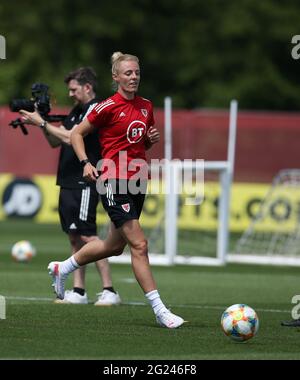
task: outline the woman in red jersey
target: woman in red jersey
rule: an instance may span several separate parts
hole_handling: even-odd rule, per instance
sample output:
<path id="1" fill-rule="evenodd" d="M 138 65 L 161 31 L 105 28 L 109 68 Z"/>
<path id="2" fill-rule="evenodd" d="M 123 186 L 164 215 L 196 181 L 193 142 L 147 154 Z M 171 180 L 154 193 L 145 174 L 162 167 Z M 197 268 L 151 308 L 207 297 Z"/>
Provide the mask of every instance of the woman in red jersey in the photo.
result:
<path id="1" fill-rule="evenodd" d="M 80 267 L 94 261 L 112 256 L 121 255 L 127 243 L 131 251 L 132 267 L 136 278 L 152 307 L 158 323 L 166 328 L 177 328 L 185 322 L 182 318 L 170 312 L 161 300 L 149 263 L 147 241 L 139 222 L 145 196 L 145 184 L 148 174 L 145 152 L 151 145 L 159 141 L 159 132 L 154 128 L 153 107 L 151 102 L 137 95 L 140 79 L 140 72 L 139 61 L 136 56 L 119 52 L 115 52 L 112 56 L 112 78 L 118 90 L 114 95 L 102 102 L 97 104 L 87 116 L 72 133 L 71 139 L 73 147 L 83 167 L 83 175 L 87 180 L 96 181 L 98 177 L 98 171 L 90 162 L 85 150 L 83 137 L 97 129 L 101 148 L 102 160 L 100 185 L 98 187 L 104 207 L 111 220 L 109 232 L 105 240 L 94 241 L 90 242 L 68 259 L 62 262 L 53 262 L 49 264 L 48 269 L 53 278 L 53 285 L 58 297 L 62 299 L 64 292 L 64 283 L 68 274 Z"/>

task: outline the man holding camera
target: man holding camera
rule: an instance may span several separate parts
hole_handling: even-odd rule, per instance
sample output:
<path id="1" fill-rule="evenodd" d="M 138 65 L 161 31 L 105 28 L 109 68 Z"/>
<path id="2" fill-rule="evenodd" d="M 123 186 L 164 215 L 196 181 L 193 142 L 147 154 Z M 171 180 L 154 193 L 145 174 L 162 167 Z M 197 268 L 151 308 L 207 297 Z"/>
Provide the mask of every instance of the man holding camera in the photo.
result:
<path id="1" fill-rule="evenodd" d="M 84 244 L 92 240 L 98 239 L 96 223 L 96 210 L 99 198 L 95 184 L 85 182 L 82 176 L 83 168 L 73 150 L 70 140 L 71 132 L 94 107 L 99 101 L 96 97 L 96 75 L 93 69 L 89 67 L 83 67 L 71 72 L 66 76 L 65 81 L 69 90 L 69 95 L 74 101 L 75 106 L 59 128 L 44 120 L 38 112 L 19 111 L 22 116 L 22 122 L 40 127 L 52 148 L 61 146 L 57 175 L 57 184 L 60 188 L 59 203 L 59 214 L 62 228 L 69 236 L 72 254 L 79 250 Z M 95 305 L 99 306 L 106 305 L 116 305 L 121 303 L 119 294 L 113 289 L 108 260 L 104 259 L 96 262 L 96 266 L 102 278 L 103 291 L 99 293 Z M 85 267 L 74 271 L 74 286 L 72 291 L 66 291 L 64 299 L 55 302 L 78 304 L 88 304 L 88 299 L 85 290 Z M 94 135 L 89 135 L 84 139 L 90 162 L 95 166 L 100 158 L 100 149 L 98 140 Z"/>

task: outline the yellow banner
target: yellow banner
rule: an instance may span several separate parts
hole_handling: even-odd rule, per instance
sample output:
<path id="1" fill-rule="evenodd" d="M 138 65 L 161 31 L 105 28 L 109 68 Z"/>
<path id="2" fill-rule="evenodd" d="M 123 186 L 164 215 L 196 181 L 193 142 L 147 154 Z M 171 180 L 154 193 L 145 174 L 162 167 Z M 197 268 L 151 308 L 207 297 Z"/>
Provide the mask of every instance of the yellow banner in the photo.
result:
<path id="1" fill-rule="evenodd" d="M 0 193 L 2 201 L 0 209 L 0 220 L 4 220 L 12 217 L 32 219 L 40 223 L 59 223 L 58 210 L 58 203 L 59 187 L 55 185 L 55 177 L 44 175 L 35 176 L 29 179 L 16 178 L 9 174 L 0 174 Z M 265 206 L 262 220 L 256 224 L 258 229 L 264 231 L 291 231 L 299 221 L 300 211 L 300 193 L 298 187 L 286 189 L 283 187 L 273 192 L 269 202 Z M 185 205 L 185 196 L 180 195 L 178 226 L 183 229 L 216 230 L 218 223 L 218 201 L 221 188 L 217 182 L 205 182 L 204 191 L 204 201 L 198 205 Z M 258 212 L 262 201 L 268 192 L 270 185 L 264 184 L 236 183 L 232 185 L 231 194 L 230 231 L 244 231 L 249 225 L 252 219 Z M 141 220 L 142 226 L 153 228 L 164 219 L 164 195 L 150 194 L 146 198 Z M 107 223 L 108 219 L 99 201 L 98 216 L 98 224 Z"/>

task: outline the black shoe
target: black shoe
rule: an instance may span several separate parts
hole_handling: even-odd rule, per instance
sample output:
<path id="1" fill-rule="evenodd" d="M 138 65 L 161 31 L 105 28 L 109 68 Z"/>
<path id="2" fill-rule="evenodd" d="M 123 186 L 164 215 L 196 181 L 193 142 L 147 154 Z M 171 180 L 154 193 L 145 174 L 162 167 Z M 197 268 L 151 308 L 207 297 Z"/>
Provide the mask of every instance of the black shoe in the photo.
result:
<path id="1" fill-rule="evenodd" d="M 300 319 L 296 319 L 294 320 L 286 321 L 282 321 L 281 324 L 282 326 L 293 327 L 300 327 Z"/>

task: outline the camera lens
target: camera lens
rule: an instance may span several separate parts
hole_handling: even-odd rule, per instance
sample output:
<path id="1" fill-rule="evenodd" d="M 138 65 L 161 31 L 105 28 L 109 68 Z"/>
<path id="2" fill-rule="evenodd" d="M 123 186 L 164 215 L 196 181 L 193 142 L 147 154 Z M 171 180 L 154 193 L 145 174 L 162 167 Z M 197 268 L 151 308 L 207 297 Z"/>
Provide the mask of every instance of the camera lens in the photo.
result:
<path id="1" fill-rule="evenodd" d="M 30 112 L 34 112 L 34 102 L 30 100 L 24 99 L 15 99 L 11 101 L 9 105 L 11 111 L 13 112 L 17 112 L 22 109 L 27 111 Z"/>

